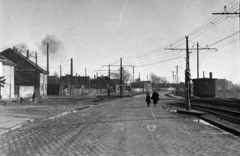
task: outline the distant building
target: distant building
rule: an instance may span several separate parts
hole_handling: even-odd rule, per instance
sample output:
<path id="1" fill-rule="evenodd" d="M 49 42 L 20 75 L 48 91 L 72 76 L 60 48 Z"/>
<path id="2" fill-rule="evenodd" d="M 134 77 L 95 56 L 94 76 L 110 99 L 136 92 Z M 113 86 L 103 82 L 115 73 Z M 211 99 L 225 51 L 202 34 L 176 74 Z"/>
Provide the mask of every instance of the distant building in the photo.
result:
<path id="1" fill-rule="evenodd" d="M 217 89 L 218 91 L 223 90 L 223 91 L 226 90 L 232 90 L 233 89 L 233 85 L 232 81 L 231 81 L 224 79 L 217 79 L 216 82 Z"/>
<path id="2" fill-rule="evenodd" d="M 91 87 L 91 93 L 95 94 L 98 93 L 107 93 L 108 87 L 109 77 L 105 77 L 101 76 L 95 79 L 91 79 L 90 81 Z M 111 93 L 115 93 L 119 91 L 119 87 L 120 81 L 119 79 L 110 79 L 110 85 L 109 83 L 110 87 L 109 86 L 110 90 Z"/>
<path id="3" fill-rule="evenodd" d="M 227 88 L 227 83 L 226 79 L 217 79 L 216 82 L 216 86 L 218 91 L 222 90 L 226 90 Z"/>
<path id="4" fill-rule="evenodd" d="M 48 81 L 47 88 L 47 95 L 60 95 L 60 78 L 56 76 L 48 76 L 48 78 L 47 83 Z"/>
<path id="5" fill-rule="evenodd" d="M 227 79 L 227 88 L 225 89 L 230 90 L 234 89 L 233 88 L 233 84 L 232 81 L 228 81 Z"/>
<path id="6" fill-rule="evenodd" d="M 88 92 L 89 92 L 90 82 L 90 77 L 86 76 L 78 76 L 64 75 L 66 76 L 61 76 L 59 82 L 60 80 L 60 95 L 73 95 L 84 94 Z"/>
<path id="7" fill-rule="evenodd" d="M 16 64 L 14 74 L 14 79 L 15 85 L 14 83 L 15 89 L 14 89 L 16 97 L 29 97 L 33 96 L 34 88 L 38 94 L 38 95 L 43 96 L 47 95 L 47 80 L 48 72 L 36 65 L 33 61 L 29 59 L 29 55 L 28 52 L 26 57 L 15 49 L 10 49 L 10 48 L 1 52 L 0 54 L 11 61 Z"/>
<path id="8" fill-rule="evenodd" d="M 139 92 L 152 91 L 153 87 L 151 83 L 151 81 L 139 81 L 141 82 L 137 82 L 131 83 L 131 85 L 133 92 Z M 153 88 L 156 89 L 158 88 Z"/>

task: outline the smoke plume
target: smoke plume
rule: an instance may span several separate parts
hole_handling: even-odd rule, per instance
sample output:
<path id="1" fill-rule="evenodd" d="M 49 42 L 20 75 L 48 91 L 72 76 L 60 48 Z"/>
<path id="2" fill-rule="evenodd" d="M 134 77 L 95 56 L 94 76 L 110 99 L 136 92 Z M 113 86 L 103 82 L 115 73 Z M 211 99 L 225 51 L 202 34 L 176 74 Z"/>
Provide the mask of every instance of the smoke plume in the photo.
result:
<path id="1" fill-rule="evenodd" d="M 55 54 L 57 53 L 63 48 L 62 43 L 62 42 L 56 39 L 54 35 L 46 35 L 46 36 L 43 40 L 41 44 L 41 48 L 44 55 L 45 54 L 46 56 L 47 50 L 47 42 L 49 45 L 49 53 L 51 54 Z"/>

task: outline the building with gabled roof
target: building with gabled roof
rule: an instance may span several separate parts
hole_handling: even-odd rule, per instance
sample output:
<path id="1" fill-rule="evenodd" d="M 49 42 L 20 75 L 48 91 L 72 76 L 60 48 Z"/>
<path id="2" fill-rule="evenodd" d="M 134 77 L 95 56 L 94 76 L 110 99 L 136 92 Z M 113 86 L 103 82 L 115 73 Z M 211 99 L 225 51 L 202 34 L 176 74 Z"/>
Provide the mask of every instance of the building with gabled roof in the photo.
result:
<path id="1" fill-rule="evenodd" d="M 3 56 L 11 61 L 16 64 L 15 69 L 14 76 L 16 77 L 14 78 L 15 84 L 15 95 L 19 97 L 30 97 L 33 95 L 34 89 L 37 93 L 37 94 L 42 96 L 47 95 L 47 78 L 48 72 L 37 65 L 36 67 L 36 63 L 29 59 L 29 54 L 27 51 L 27 56 L 25 56 L 21 53 L 16 50 L 18 49 L 12 48 L 14 49 L 8 48 L 0 53 Z"/>

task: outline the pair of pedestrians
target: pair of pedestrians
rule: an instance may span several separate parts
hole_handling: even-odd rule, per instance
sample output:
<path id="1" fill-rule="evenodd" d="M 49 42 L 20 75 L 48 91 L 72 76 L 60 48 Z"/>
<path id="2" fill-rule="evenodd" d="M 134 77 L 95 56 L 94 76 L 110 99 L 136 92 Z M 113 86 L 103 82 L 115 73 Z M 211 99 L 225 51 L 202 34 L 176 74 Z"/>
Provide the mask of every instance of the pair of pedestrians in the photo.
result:
<path id="1" fill-rule="evenodd" d="M 154 90 L 152 96 L 153 97 L 150 97 L 150 93 L 148 92 L 147 91 L 146 101 L 148 106 L 150 106 L 151 100 L 152 98 L 154 106 L 156 106 L 156 105 L 158 101 L 159 99 L 160 101 L 159 96 L 159 94 L 155 91 L 157 90 Z"/>

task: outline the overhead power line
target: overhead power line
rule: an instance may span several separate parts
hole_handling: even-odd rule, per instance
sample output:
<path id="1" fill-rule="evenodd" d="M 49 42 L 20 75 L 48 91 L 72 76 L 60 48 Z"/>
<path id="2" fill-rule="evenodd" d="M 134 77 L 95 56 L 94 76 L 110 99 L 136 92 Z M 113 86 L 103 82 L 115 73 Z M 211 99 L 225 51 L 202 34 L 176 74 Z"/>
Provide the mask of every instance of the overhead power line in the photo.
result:
<path id="1" fill-rule="evenodd" d="M 211 46 L 223 41 L 239 33 L 239 31 L 238 31 L 234 33 L 233 34 L 222 39 L 213 43 L 208 45 L 209 46 Z"/>

